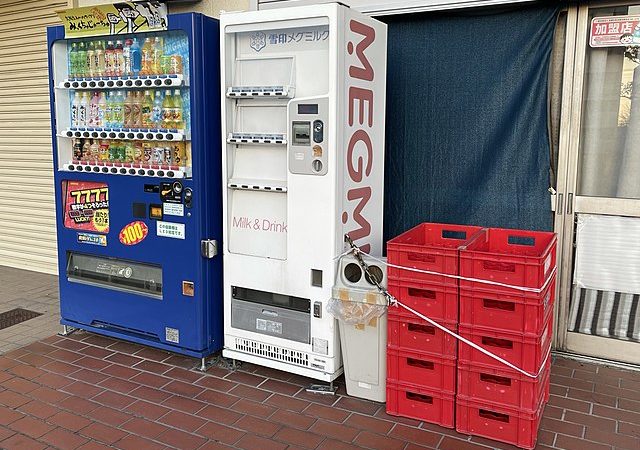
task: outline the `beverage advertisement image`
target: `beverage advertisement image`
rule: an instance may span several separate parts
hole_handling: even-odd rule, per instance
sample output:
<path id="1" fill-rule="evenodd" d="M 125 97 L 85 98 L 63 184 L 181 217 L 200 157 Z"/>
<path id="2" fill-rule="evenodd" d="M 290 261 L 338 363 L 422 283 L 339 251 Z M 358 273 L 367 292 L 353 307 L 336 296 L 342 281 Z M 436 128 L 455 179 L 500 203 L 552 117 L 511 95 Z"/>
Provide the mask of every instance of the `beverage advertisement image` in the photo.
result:
<path id="1" fill-rule="evenodd" d="M 64 227 L 84 231 L 103 233 L 109 233 L 109 191 L 107 183 L 84 181 L 66 181 L 66 187 L 62 186 L 65 193 L 64 216 Z"/>

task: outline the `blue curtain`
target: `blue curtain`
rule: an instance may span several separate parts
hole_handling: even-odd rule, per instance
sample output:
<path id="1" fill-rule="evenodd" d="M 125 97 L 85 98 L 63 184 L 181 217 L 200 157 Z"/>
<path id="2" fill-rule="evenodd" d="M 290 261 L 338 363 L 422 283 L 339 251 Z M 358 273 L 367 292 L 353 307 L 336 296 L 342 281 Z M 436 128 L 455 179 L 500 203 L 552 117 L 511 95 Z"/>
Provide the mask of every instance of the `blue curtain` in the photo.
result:
<path id="1" fill-rule="evenodd" d="M 554 28 L 558 11 L 555 6 L 544 5 L 517 9 L 433 14 L 409 14 L 380 18 L 388 24 L 388 63 L 384 232 L 386 241 L 423 221 L 538 230 L 552 230 L 549 192 L 550 145 L 547 124 L 547 78 Z"/>

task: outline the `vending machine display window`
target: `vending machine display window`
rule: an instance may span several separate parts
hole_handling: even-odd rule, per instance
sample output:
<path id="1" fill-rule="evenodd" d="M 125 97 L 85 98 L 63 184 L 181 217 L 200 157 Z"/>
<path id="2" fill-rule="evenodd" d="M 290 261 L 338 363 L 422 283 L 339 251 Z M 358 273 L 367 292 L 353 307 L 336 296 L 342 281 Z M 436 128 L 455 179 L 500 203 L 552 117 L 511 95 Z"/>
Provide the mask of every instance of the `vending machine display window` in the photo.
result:
<path id="1" fill-rule="evenodd" d="M 189 41 L 185 32 L 178 30 L 161 32 L 62 40 L 54 43 L 53 51 L 56 98 L 59 171 L 106 173 L 129 176 L 167 176 L 171 178 L 191 178 L 191 113 Z"/>

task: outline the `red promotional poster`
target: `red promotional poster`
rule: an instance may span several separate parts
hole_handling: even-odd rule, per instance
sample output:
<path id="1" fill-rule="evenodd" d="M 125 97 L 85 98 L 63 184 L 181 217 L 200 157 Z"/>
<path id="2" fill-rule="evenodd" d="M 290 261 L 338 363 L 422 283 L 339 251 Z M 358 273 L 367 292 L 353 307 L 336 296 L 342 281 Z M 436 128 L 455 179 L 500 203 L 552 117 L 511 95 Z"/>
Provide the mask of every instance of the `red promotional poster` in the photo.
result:
<path id="1" fill-rule="evenodd" d="M 64 226 L 71 229 L 103 233 L 108 233 L 109 229 L 109 196 L 108 185 L 105 183 L 84 181 L 63 181 L 64 203 Z"/>
<path id="2" fill-rule="evenodd" d="M 603 47 L 628 46 L 640 44 L 640 16 L 616 16 L 596 17 L 592 19 L 590 34 L 590 46 L 594 48 Z"/>
<path id="3" fill-rule="evenodd" d="M 128 224 L 123 227 L 119 234 L 119 239 L 122 244 L 130 246 L 135 245 L 139 243 L 145 239 L 148 233 L 148 227 L 144 222 L 140 221 L 135 221 Z"/>

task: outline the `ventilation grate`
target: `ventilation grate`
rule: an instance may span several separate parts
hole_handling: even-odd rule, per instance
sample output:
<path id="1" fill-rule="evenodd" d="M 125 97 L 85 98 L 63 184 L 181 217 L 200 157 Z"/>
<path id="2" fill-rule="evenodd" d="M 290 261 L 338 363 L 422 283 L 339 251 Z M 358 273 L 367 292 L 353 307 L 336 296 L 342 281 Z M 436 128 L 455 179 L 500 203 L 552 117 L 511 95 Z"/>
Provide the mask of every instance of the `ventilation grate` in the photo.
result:
<path id="1" fill-rule="evenodd" d="M 17 308 L 12 310 L 0 313 L 0 330 L 4 329 L 42 315 L 41 313 L 36 312 L 28 310 L 21 308 Z"/>
<path id="2" fill-rule="evenodd" d="M 236 338 L 236 349 L 243 352 L 252 354 L 280 361 L 305 367 L 309 367 L 309 355 L 303 352 L 296 351 L 272 345 L 240 338 Z"/>

